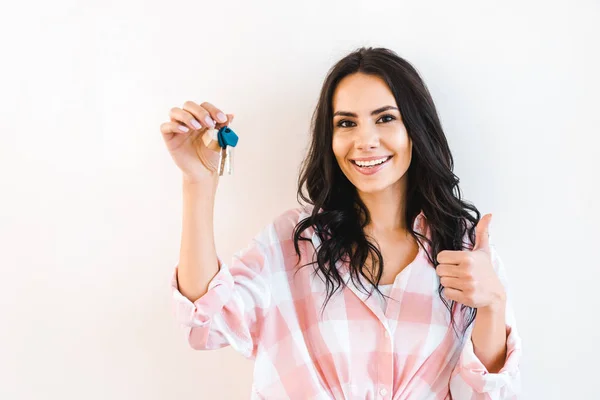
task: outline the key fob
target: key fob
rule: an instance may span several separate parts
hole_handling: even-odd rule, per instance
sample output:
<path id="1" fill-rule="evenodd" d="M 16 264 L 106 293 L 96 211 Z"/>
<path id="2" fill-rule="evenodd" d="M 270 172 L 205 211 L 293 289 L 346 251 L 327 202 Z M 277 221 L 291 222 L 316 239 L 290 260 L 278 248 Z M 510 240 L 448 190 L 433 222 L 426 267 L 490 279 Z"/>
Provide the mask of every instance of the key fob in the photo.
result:
<path id="1" fill-rule="evenodd" d="M 219 145 L 223 148 L 227 146 L 235 147 L 237 144 L 239 139 L 236 133 L 230 128 L 230 127 L 226 126 L 219 129 L 218 133 L 218 137 Z"/>

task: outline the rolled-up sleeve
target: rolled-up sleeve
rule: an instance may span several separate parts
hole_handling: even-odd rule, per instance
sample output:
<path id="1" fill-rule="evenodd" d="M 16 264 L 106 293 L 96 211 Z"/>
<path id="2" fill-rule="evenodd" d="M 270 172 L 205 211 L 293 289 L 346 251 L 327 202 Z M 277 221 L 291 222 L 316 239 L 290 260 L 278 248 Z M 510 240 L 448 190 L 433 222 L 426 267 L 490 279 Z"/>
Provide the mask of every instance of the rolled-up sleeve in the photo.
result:
<path id="1" fill-rule="evenodd" d="M 521 357 L 521 339 L 518 333 L 514 313 L 510 301 L 510 295 L 508 291 L 508 281 L 503 262 L 499 256 L 494 245 L 490 245 L 492 261 L 496 271 L 507 292 L 506 315 L 507 352 L 503 367 L 496 373 L 490 373 L 481 361 L 475 354 L 471 338 L 472 324 L 469 330 L 458 362 L 452 374 L 450 382 L 450 390 L 453 400 L 500 400 L 517 399 L 521 391 L 520 363 Z"/>
<path id="2" fill-rule="evenodd" d="M 229 264 L 218 258 L 219 270 L 210 282 L 206 293 L 193 303 L 179 291 L 176 266 L 172 279 L 171 286 L 174 304 L 174 310 L 177 320 L 183 327 L 191 348 L 199 350 L 215 349 L 230 345 L 246 357 L 253 358 L 256 352 L 256 347 L 262 325 L 271 304 L 270 272 L 274 254 L 278 247 L 278 241 L 274 240 L 272 224 L 265 228 L 245 249 L 236 253 Z"/>

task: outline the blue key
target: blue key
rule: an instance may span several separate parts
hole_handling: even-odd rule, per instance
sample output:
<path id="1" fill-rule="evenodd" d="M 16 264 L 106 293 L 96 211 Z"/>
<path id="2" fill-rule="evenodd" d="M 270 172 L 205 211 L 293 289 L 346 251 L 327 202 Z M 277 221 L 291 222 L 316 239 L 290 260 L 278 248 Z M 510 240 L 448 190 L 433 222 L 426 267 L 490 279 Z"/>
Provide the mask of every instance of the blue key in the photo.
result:
<path id="1" fill-rule="evenodd" d="M 219 129 L 217 136 L 218 136 L 218 142 L 220 147 L 224 148 L 228 146 L 235 147 L 237 144 L 239 139 L 236 133 L 228 126 L 225 126 Z"/>
<path id="2" fill-rule="evenodd" d="M 238 141 L 238 137 L 232 129 L 226 126 L 220 129 L 217 133 L 218 142 L 220 147 L 221 147 L 220 156 L 218 167 L 218 173 L 220 177 L 225 173 L 231 175 L 233 171 L 233 148 L 237 145 Z"/>

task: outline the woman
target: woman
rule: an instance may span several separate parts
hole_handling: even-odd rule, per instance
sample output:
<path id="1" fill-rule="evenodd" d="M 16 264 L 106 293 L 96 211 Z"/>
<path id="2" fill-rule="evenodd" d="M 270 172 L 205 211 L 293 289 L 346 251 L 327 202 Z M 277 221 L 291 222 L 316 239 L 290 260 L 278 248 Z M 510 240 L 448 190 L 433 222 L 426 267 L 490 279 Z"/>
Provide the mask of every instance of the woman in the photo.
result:
<path id="1" fill-rule="evenodd" d="M 478 209 L 462 200 L 457 178 L 453 173 L 453 160 L 430 94 L 414 67 L 388 49 L 361 48 L 340 60 L 327 76 L 313 120 L 311 145 L 300 176 L 298 194 L 307 205 L 284 212 L 258 234 L 252 243 L 226 264 L 216 254 L 213 233 L 213 209 L 218 177 L 214 167 L 219 154 L 198 138 L 208 129 L 226 126 L 234 119 L 207 102 L 200 105 L 191 102 L 171 110 L 170 120 L 160 127 L 171 155 L 183 173 L 184 211 L 180 260 L 171 283 L 178 316 L 186 329 L 191 347 L 201 350 L 231 346 L 255 362 L 253 399 L 513 399 L 519 390 L 520 342 L 510 308 L 507 304 L 503 264 L 489 239 L 490 214 L 481 218 Z"/>

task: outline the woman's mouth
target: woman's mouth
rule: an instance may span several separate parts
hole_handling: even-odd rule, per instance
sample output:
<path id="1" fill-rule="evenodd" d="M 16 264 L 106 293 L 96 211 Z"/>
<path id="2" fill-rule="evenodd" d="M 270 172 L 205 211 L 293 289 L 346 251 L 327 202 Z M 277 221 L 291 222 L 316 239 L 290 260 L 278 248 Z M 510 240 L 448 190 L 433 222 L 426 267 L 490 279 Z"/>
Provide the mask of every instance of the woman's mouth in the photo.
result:
<path id="1" fill-rule="evenodd" d="M 393 156 L 384 156 L 383 158 L 362 162 L 364 161 L 359 161 L 351 160 L 351 163 L 356 170 L 362 174 L 367 175 L 372 175 L 378 172 L 385 167 Z"/>

